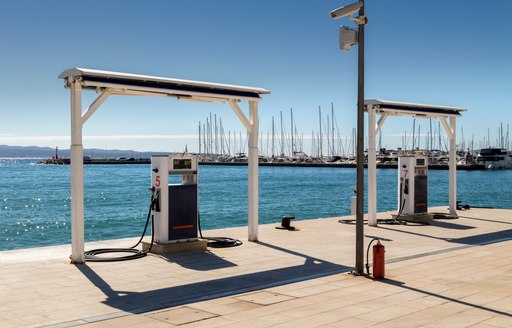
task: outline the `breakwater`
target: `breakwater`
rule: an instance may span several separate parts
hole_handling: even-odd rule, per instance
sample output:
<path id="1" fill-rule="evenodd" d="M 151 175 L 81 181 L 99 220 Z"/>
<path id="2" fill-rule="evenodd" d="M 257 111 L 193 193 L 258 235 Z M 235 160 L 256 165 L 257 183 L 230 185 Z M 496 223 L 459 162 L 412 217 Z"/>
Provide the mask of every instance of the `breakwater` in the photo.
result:
<path id="1" fill-rule="evenodd" d="M 335 162 L 317 161 L 313 162 L 297 161 L 277 161 L 259 160 L 259 166 L 282 167 L 322 167 L 345 168 L 355 168 L 357 164 L 353 161 L 347 162 Z M 150 159 L 103 159 L 100 158 L 96 159 L 84 159 L 84 164 L 91 165 L 108 165 L 131 164 L 149 164 L 151 163 Z M 214 165 L 237 166 L 247 166 L 247 160 L 231 161 L 223 161 L 203 160 L 198 163 L 201 165 Z M 59 159 L 49 159 L 38 162 L 39 164 L 58 165 L 70 165 L 70 158 L 61 158 Z M 457 170 L 486 170 L 485 166 L 481 164 L 457 164 Z M 429 170 L 448 170 L 449 168 L 448 163 L 437 163 L 435 164 L 429 164 Z M 397 163 L 377 163 L 377 168 L 386 169 L 397 169 Z M 366 162 L 364 167 L 367 167 Z"/>

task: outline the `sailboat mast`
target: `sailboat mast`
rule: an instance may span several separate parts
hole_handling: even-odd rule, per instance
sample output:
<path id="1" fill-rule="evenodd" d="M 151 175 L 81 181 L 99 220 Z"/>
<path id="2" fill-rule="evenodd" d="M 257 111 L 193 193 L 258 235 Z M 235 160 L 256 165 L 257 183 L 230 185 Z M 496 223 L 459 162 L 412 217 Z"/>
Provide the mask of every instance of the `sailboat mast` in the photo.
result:
<path id="1" fill-rule="evenodd" d="M 412 151 L 416 150 L 415 149 L 415 119 L 413 119 L 413 123 L 412 138 Z"/>
<path id="2" fill-rule="evenodd" d="M 199 121 L 198 131 L 199 141 L 199 156 L 201 153 L 201 121 Z"/>
<path id="3" fill-rule="evenodd" d="M 221 155 L 224 155 L 224 132 L 222 123 L 222 119 L 220 118 L 219 117 L 220 134 L 220 139 Z"/>
<path id="4" fill-rule="evenodd" d="M 213 145 L 213 123 L 212 114 L 210 111 L 209 132 L 209 151 L 210 155 L 213 155 L 213 150 L 214 152 Z"/>
<path id="5" fill-rule="evenodd" d="M 440 124 L 442 123 L 438 122 L 438 144 L 440 152 L 442 149 L 442 144 L 441 129 Z"/>
<path id="6" fill-rule="evenodd" d="M 501 121 L 500 126 L 500 148 L 504 148 L 504 144 L 503 131 L 503 124 Z"/>
<path id="7" fill-rule="evenodd" d="M 418 138 L 417 138 L 418 140 L 417 145 L 418 143 L 417 148 L 420 149 L 421 149 L 421 125 L 419 125 L 418 128 Z"/>
<path id="8" fill-rule="evenodd" d="M 312 131 L 311 146 L 311 155 L 314 157 L 316 157 L 315 148 L 316 148 L 315 141 L 314 131 Z"/>
<path id="9" fill-rule="evenodd" d="M 333 102 L 331 102 L 331 121 L 332 129 L 331 136 L 332 142 L 331 140 L 332 148 L 332 156 L 334 156 L 336 152 L 335 149 L 335 133 L 334 116 L 334 109 Z"/>
<path id="10" fill-rule="evenodd" d="M 323 157 L 323 152 L 322 147 L 323 149 L 322 134 L 322 123 L 321 110 L 321 106 L 319 106 L 319 157 Z"/>
<path id="11" fill-rule="evenodd" d="M 228 154 L 230 157 L 232 153 L 231 152 L 231 132 L 229 129 L 228 134 Z"/>
<path id="12" fill-rule="evenodd" d="M 208 156 L 210 155 L 210 122 L 207 116 L 206 121 L 206 129 L 205 134 L 206 138 L 206 145 L 205 149 Z"/>
<path id="13" fill-rule="evenodd" d="M 295 153 L 294 142 L 294 134 L 293 117 L 293 110 L 294 109 L 290 108 L 290 112 L 291 134 L 291 156 L 293 157 Z"/>
<path id="14" fill-rule="evenodd" d="M 433 142 L 432 125 L 432 118 L 429 119 L 430 126 L 429 147 L 430 153 L 432 150 Z"/>
<path id="15" fill-rule="evenodd" d="M 206 126 L 203 122 L 203 129 L 202 127 L 203 134 L 203 138 L 202 136 L 203 142 L 203 153 L 206 153 Z"/>
<path id="16" fill-rule="evenodd" d="M 274 116 L 272 116 L 272 159 L 275 155 L 275 129 L 274 120 Z"/>
<path id="17" fill-rule="evenodd" d="M 280 116 L 281 134 L 281 156 L 284 156 L 284 131 L 283 122 L 282 111 L 280 111 Z"/>

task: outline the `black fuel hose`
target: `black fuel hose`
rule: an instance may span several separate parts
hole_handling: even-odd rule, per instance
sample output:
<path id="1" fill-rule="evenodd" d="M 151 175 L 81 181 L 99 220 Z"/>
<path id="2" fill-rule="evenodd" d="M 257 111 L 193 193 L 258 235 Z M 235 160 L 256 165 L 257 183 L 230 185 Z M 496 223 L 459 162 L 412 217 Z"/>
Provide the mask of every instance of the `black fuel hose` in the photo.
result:
<path id="1" fill-rule="evenodd" d="M 131 260 L 140 258 L 145 257 L 152 247 L 154 239 L 154 221 L 151 212 L 153 206 L 154 200 L 152 195 L 144 230 L 139 240 L 136 244 L 129 248 L 105 248 L 89 250 L 84 252 L 85 257 L 86 261 L 95 262 L 111 262 Z M 152 225 L 151 244 L 147 250 L 141 250 L 135 249 L 142 241 L 146 233 L 150 219 L 152 220 Z M 129 253 L 130 255 L 121 256 L 115 257 L 108 257 L 98 256 L 98 255 L 107 253 Z"/>
<path id="2" fill-rule="evenodd" d="M 203 237 L 202 232 L 200 220 L 200 216 L 198 213 L 198 227 L 199 233 L 201 238 L 208 241 L 207 244 L 208 247 L 217 248 L 223 248 L 234 247 L 239 246 L 243 244 L 241 240 L 236 239 L 228 237 Z"/>

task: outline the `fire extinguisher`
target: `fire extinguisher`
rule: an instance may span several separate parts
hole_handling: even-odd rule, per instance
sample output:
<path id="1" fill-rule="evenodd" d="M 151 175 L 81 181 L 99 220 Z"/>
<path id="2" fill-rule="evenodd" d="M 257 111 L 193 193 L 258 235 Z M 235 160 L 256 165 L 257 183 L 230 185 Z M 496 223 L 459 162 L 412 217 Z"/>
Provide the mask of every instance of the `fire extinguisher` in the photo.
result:
<path id="1" fill-rule="evenodd" d="M 385 275 L 385 247 L 381 243 L 378 238 L 373 238 L 370 242 L 367 249 L 367 260 L 366 267 L 368 276 L 370 274 L 369 269 L 369 251 L 371 244 L 375 241 L 377 241 L 377 244 L 373 246 L 373 277 L 376 279 L 383 279 Z"/>

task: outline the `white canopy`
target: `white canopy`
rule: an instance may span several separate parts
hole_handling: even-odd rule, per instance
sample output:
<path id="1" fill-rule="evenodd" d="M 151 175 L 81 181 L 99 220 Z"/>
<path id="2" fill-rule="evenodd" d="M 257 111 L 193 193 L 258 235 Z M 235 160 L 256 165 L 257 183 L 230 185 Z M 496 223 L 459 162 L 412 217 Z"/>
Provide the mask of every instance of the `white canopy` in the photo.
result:
<path id="1" fill-rule="evenodd" d="M 453 107 L 432 105 L 380 100 L 364 100 L 365 109 L 368 113 L 368 131 L 369 135 L 368 140 L 368 224 L 372 226 L 377 226 L 377 219 L 376 166 L 376 135 L 388 116 L 410 116 L 424 118 L 439 118 L 450 140 L 449 169 L 449 209 L 451 214 L 456 215 L 456 118 L 461 116 L 461 112 L 467 110 L 459 107 Z M 380 119 L 376 123 L 376 114 L 380 114 Z M 449 119 L 449 124 L 446 120 Z"/>
<path id="2" fill-rule="evenodd" d="M 370 108 L 376 111 L 377 114 L 381 115 L 385 113 L 388 115 L 401 116 L 412 116 L 426 118 L 435 118 L 445 116 L 449 117 L 454 116 L 461 116 L 461 112 L 467 110 L 459 107 L 454 107 L 431 105 L 424 104 L 410 103 L 382 100 L 365 100 L 364 104 L 366 112 Z"/>
<path id="3" fill-rule="evenodd" d="M 65 87 L 70 89 L 71 93 L 71 203 L 72 263 L 84 263 L 84 200 L 82 126 L 110 95 L 153 96 L 172 97 L 177 99 L 204 102 L 227 102 L 245 127 L 249 135 L 248 214 L 248 240 L 253 241 L 258 241 L 258 106 L 261 94 L 270 94 L 268 90 L 260 88 L 168 78 L 82 68 L 71 68 L 62 72 L 58 77 L 65 80 Z M 85 111 L 82 110 L 82 90 L 96 91 L 99 95 Z M 249 101 L 249 117 L 247 117 L 237 103 L 243 100 Z"/>
<path id="4" fill-rule="evenodd" d="M 150 95 L 175 97 L 179 99 L 196 99 L 201 100 L 220 101 L 224 102 L 230 100 L 260 100 L 260 94 L 267 94 L 271 92 L 261 88 L 224 84 L 169 78 L 116 72 L 82 68 L 73 68 L 65 70 L 58 77 L 64 79 L 69 83 L 70 78 L 79 79 L 83 90 L 111 89 L 111 94 L 128 95 Z"/>

